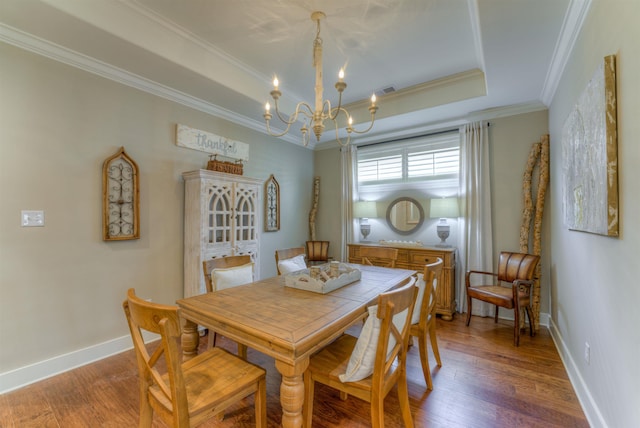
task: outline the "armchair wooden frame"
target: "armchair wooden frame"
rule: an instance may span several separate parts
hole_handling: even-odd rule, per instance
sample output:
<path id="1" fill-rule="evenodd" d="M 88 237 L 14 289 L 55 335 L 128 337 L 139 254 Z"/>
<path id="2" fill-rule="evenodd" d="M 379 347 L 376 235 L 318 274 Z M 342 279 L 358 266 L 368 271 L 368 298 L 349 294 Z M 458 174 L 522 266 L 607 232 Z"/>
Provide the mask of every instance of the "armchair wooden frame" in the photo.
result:
<path id="1" fill-rule="evenodd" d="M 396 263 L 398 256 L 398 248 L 367 246 L 362 246 L 360 249 L 361 263 L 369 265 L 386 267 L 395 268 Z"/>
<path id="2" fill-rule="evenodd" d="M 148 302 L 136 296 L 134 289 L 129 289 L 127 299 L 122 303 L 131 334 L 137 359 L 139 374 L 140 414 L 139 427 L 152 427 L 154 410 L 170 427 L 189 427 L 198 425 L 214 416 L 221 416 L 227 407 L 251 395 L 255 397 L 255 418 L 257 427 L 266 427 L 266 372 L 262 368 L 247 362 L 221 348 L 212 348 L 182 364 L 182 353 L 177 346 L 181 335 L 181 324 L 177 307 Z M 161 339 L 154 350 L 150 353 L 144 341 L 142 334 L 142 330 L 161 335 Z M 164 360 L 167 373 L 161 375 L 157 363 Z"/>
<path id="3" fill-rule="evenodd" d="M 207 292 L 211 292 L 215 291 L 212 276 L 211 274 L 214 269 L 224 269 L 241 266 L 245 265 L 252 262 L 251 256 L 247 255 L 239 255 L 237 256 L 230 256 L 214 258 L 203 261 L 203 270 Z M 217 339 L 217 332 L 209 330 L 208 339 L 208 348 L 216 347 L 215 346 Z M 237 343 L 239 356 L 246 360 L 247 356 L 247 347 L 241 343 Z"/>
<path id="4" fill-rule="evenodd" d="M 401 412 L 405 427 L 412 428 L 413 424 L 410 408 L 406 375 L 406 355 L 412 314 L 418 290 L 415 286 L 415 277 L 411 277 L 405 285 L 398 289 L 378 295 L 376 318 L 380 319 L 381 325 L 376 351 L 373 374 L 365 379 L 349 382 L 342 382 L 338 376 L 345 372 L 349 360 L 358 338 L 345 334 L 317 354 L 311 357 L 308 369 L 304 372 L 304 383 L 305 393 L 303 414 L 305 418 L 305 427 L 310 428 L 312 424 L 314 392 L 314 382 L 319 382 L 339 390 L 342 400 L 351 395 L 371 403 L 371 427 L 378 428 L 384 427 L 384 399 L 396 383 Z M 400 331 L 393 322 L 393 316 L 406 310 L 409 313 Z M 395 344 L 390 346 L 390 336 L 395 338 Z"/>
<path id="5" fill-rule="evenodd" d="M 431 345 L 438 367 L 442 366 L 441 358 L 439 352 L 436 334 L 436 293 L 443 266 L 443 260 L 438 258 L 434 263 L 425 265 L 424 269 L 423 278 L 425 282 L 425 287 L 422 299 L 419 303 L 420 315 L 418 323 L 411 325 L 410 331 L 410 335 L 418 338 L 418 344 L 422 368 L 426 384 L 428 390 L 433 390 L 433 382 L 428 359 L 427 344 L 427 335 L 428 333 Z"/>
<path id="6" fill-rule="evenodd" d="M 306 241 L 306 259 L 308 265 L 326 263 L 329 261 L 329 249 L 330 241 Z"/>
<path id="7" fill-rule="evenodd" d="M 535 255 L 521 253 L 501 252 L 499 258 L 498 273 L 474 270 L 470 270 L 466 273 L 465 280 L 467 299 L 467 311 L 466 326 L 470 324 L 472 309 L 472 299 L 478 299 L 496 305 L 495 312 L 495 323 L 498 319 L 499 307 L 514 309 L 514 345 L 519 347 L 520 335 L 520 311 L 524 310 L 529 320 L 530 337 L 536 334 L 533 328 L 533 315 L 531 305 L 531 290 L 534 283 L 534 276 L 540 257 Z M 493 277 L 496 283 L 488 285 L 472 285 L 472 275 L 487 275 Z M 508 283 L 510 287 L 504 287 L 501 283 Z"/>

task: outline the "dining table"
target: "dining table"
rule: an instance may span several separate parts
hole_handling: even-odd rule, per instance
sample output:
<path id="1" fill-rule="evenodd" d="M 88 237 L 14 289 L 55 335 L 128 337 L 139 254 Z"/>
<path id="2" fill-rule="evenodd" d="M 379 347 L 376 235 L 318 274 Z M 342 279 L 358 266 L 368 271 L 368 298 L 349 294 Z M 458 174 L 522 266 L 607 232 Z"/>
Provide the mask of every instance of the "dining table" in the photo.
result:
<path id="1" fill-rule="evenodd" d="M 309 357 L 342 335 L 350 326 L 365 318 L 368 306 L 375 303 L 379 294 L 403 285 L 416 271 L 365 265 L 347 264 L 361 271 L 361 279 L 325 294 L 286 286 L 284 276 L 266 278 L 248 284 L 177 300 L 179 312 L 184 321 L 182 337 L 183 356 L 186 361 L 196 355 L 199 341 L 198 326 L 205 327 L 230 339 L 274 358 L 276 368 L 281 375 L 280 397 L 283 427 L 301 427 L 303 423 L 302 411 L 304 396 L 303 375 L 309 364 Z"/>

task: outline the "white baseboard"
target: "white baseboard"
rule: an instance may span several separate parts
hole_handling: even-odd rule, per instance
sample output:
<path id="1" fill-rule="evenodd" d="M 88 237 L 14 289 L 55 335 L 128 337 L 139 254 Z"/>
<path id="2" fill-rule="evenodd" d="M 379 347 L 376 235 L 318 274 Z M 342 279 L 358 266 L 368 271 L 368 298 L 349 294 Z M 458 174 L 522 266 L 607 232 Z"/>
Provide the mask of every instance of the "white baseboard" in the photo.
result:
<path id="1" fill-rule="evenodd" d="M 112 340 L 38 362 L 6 372 L 0 373 L 0 394 L 8 392 L 73 369 L 111 356 L 133 348 L 133 344 L 130 335 L 126 335 Z M 146 341 L 150 341 L 158 338 L 151 335 L 144 335 Z"/>
<path id="2" fill-rule="evenodd" d="M 550 325 L 549 329 L 559 354 L 562 360 L 571 383 L 574 389 L 587 419 L 591 427 L 599 427 L 606 428 L 607 425 L 584 380 L 560 333 L 553 319 L 549 317 Z"/>
<path id="3" fill-rule="evenodd" d="M 503 319 L 507 320 L 514 321 L 513 312 L 512 310 L 508 310 L 508 311 L 503 309 L 499 314 L 499 319 Z M 547 313 L 540 313 L 540 315 L 539 324 L 548 328 L 549 328 L 550 315 Z M 528 325 L 528 317 L 525 316 L 525 325 Z M 500 314 L 504 315 L 506 313 L 509 315 L 505 316 L 501 316 Z"/>
<path id="4" fill-rule="evenodd" d="M 544 325 L 545 327 L 549 328 L 550 316 L 548 313 L 540 313 L 540 317 L 539 322 L 540 325 Z"/>

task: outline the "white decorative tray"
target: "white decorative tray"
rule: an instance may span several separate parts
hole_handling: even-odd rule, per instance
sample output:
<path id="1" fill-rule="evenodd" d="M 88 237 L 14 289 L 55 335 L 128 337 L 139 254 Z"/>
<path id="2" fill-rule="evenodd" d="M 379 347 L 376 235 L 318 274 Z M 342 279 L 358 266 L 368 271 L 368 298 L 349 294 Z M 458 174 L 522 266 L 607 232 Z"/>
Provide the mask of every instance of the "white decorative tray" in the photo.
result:
<path id="1" fill-rule="evenodd" d="M 315 266 L 285 275 L 285 286 L 325 294 L 361 279 L 361 271 L 346 264 L 338 262 L 331 262 L 331 263 Z"/>

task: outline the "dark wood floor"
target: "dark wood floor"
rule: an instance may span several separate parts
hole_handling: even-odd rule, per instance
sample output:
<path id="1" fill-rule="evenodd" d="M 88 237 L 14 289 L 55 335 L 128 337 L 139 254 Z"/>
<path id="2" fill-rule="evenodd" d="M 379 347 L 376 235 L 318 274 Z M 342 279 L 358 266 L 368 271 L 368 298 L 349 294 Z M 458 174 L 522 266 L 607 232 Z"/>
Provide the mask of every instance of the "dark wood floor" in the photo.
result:
<path id="1" fill-rule="evenodd" d="M 576 397 L 549 333 L 543 327 L 536 337 L 523 336 L 519 349 L 512 346 L 512 325 L 504 320 L 495 325 L 492 319 L 473 317 L 470 328 L 465 326 L 462 316 L 457 315 L 452 323 L 438 319 L 438 341 L 443 363 L 439 370 L 431 358 L 435 390 L 427 393 L 419 362 L 417 348 L 411 348 L 408 360 L 409 391 L 415 427 L 589 427 Z M 117 355 L 0 396 L 0 427 L 137 427 L 138 415 L 137 374 L 133 350 Z M 370 425 L 368 404 L 352 397 L 343 402 L 334 390 L 317 383 L 314 410 L 314 427 L 366 427 Z M 268 426 L 279 426 L 281 415 L 279 396 L 280 377 L 276 370 L 272 359 L 250 349 L 249 360 L 264 367 L 268 374 Z M 211 421 L 202 427 L 253 427 L 253 401 L 249 399 L 228 410 L 223 422 Z M 397 394 L 393 390 L 385 401 L 386 427 L 401 427 L 402 423 L 398 411 Z M 236 346 L 223 339 L 219 345 L 232 349 Z M 153 427 L 163 427 L 163 423 L 156 418 Z"/>

